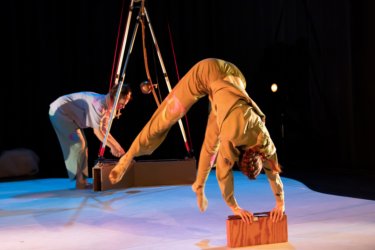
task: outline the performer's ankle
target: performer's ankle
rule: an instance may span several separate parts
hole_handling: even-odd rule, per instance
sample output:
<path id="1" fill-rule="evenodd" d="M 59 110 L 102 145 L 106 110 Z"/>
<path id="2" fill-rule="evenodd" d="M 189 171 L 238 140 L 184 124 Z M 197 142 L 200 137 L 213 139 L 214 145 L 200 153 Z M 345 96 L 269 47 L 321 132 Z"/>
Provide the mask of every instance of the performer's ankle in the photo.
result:
<path id="1" fill-rule="evenodd" d="M 204 185 L 196 183 L 195 182 L 192 186 L 193 191 L 196 192 L 202 192 L 204 189 Z"/>

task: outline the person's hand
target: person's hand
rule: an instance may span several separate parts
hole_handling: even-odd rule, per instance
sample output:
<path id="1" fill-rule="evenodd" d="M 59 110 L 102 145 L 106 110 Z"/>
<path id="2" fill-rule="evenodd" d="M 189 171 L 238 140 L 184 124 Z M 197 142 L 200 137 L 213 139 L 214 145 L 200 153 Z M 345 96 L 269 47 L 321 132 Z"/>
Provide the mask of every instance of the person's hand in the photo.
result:
<path id="1" fill-rule="evenodd" d="M 241 208 L 236 205 L 230 208 L 235 215 L 239 215 L 246 223 L 251 224 L 253 222 L 254 218 L 253 214 L 250 212 Z"/>
<path id="2" fill-rule="evenodd" d="M 277 222 L 282 219 L 285 209 L 285 205 L 283 201 L 279 202 L 276 202 L 276 206 L 271 212 L 271 219 L 273 222 Z"/>
<path id="3" fill-rule="evenodd" d="M 124 149 L 120 146 L 118 146 L 118 148 L 121 154 L 122 155 L 120 156 L 125 155 L 125 153 Z"/>
<path id="4" fill-rule="evenodd" d="M 114 156 L 119 157 L 123 156 L 124 154 L 125 156 L 125 152 L 124 149 L 119 145 L 117 145 L 111 148 L 111 152 Z"/>
<path id="5" fill-rule="evenodd" d="M 121 155 L 121 151 L 116 147 L 111 147 L 111 151 L 110 151 L 112 155 L 116 157 L 120 157 Z"/>

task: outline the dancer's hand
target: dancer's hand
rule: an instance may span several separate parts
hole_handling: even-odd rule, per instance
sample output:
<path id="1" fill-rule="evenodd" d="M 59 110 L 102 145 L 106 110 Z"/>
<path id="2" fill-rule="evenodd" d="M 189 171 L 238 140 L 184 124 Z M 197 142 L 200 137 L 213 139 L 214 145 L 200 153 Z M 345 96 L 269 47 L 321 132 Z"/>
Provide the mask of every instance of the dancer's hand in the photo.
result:
<path id="1" fill-rule="evenodd" d="M 283 201 L 279 201 L 281 202 L 276 202 L 276 206 L 275 207 L 271 212 L 271 219 L 273 222 L 277 222 L 282 219 L 285 209 L 285 205 Z"/>
<path id="2" fill-rule="evenodd" d="M 237 206 L 239 205 L 235 205 L 235 206 L 230 207 L 232 211 L 235 215 L 239 215 L 246 223 L 251 224 L 253 222 L 254 218 L 253 214 L 250 212 L 239 207 Z"/>
<path id="3" fill-rule="evenodd" d="M 206 210 L 208 203 L 208 201 L 205 195 L 204 188 L 204 186 L 196 183 L 195 182 L 192 186 L 192 190 L 196 193 L 197 196 L 197 200 L 198 206 L 201 212 L 204 212 Z"/>

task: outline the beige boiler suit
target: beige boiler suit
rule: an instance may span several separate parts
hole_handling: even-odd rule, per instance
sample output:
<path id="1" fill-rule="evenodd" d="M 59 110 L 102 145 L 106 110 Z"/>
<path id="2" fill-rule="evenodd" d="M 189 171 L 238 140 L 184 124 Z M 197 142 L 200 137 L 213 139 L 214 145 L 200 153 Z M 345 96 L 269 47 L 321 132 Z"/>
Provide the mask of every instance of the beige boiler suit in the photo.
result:
<path id="1" fill-rule="evenodd" d="M 239 155 L 239 148 L 244 149 L 261 143 L 263 152 L 272 160 L 277 161 L 274 145 L 264 124 L 265 116 L 260 110 L 256 103 L 252 101 L 245 90 L 246 86 L 246 80 L 238 68 L 231 63 L 218 59 L 205 59 L 194 66 L 180 81 L 155 112 L 150 120 L 138 135 L 132 144 L 126 155 L 122 157 L 120 161 L 128 165 L 135 156 L 149 155 L 162 143 L 171 127 L 182 117 L 186 114 L 193 104 L 208 94 L 212 106 L 212 110 L 208 120 L 205 138 L 200 156 L 197 178 L 197 183 L 204 186 L 212 166 L 216 158 L 216 174 L 223 197 L 229 207 L 237 204 L 233 195 L 234 188 L 232 168 Z M 270 166 L 266 164 L 264 168 L 277 201 L 284 200 L 282 183 L 278 174 L 272 173 Z M 236 76 L 242 81 L 235 81 Z"/>

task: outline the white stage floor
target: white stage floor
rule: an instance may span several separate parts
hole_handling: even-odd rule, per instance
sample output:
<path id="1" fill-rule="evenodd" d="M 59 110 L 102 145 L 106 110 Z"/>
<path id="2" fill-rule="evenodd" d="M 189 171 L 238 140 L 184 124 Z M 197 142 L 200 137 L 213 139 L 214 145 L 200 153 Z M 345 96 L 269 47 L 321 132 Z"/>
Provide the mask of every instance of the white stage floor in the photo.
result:
<path id="1" fill-rule="evenodd" d="M 95 193 L 91 190 L 74 190 L 74 183 L 66 179 L 47 179 L 27 181 L 0 183 L 0 249 L 92 249 L 191 250 L 209 249 L 220 250 L 228 249 L 226 245 L 226 219 L 231 213 L 221 196 L 214 171 L 208 179 L 206 192 L 209 202 L 207 212 L 201 213 L 198 208 L 195 195 L 188 186 L 143 187 L 99 193 Z M 312 191 L 298 181 L 283 178 L 286 197 L 286 213 L 288 217 L 289 243 L 250 247 L 238 249 L 289 249 L 350 250 L 375 249 L 375 201 L 357 199 L 323 194 Z M 235 172 L 235 196 L 240 206 L 252 212 L 270 211 L 276 203 L 265 175 L 261 175 L 256 181 L 250 181 L 239 172 Z"/>

